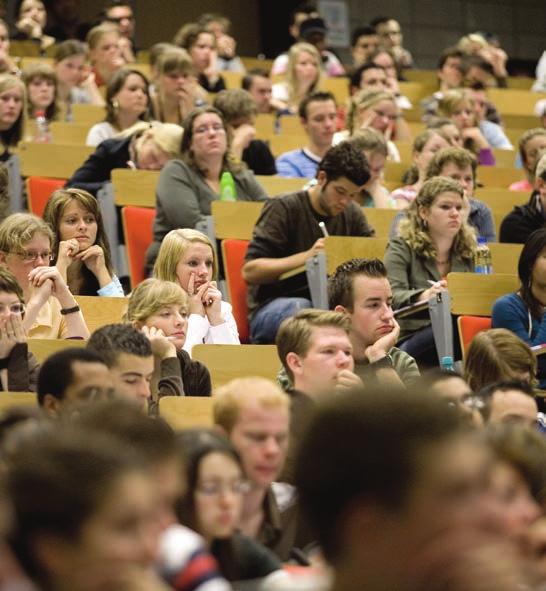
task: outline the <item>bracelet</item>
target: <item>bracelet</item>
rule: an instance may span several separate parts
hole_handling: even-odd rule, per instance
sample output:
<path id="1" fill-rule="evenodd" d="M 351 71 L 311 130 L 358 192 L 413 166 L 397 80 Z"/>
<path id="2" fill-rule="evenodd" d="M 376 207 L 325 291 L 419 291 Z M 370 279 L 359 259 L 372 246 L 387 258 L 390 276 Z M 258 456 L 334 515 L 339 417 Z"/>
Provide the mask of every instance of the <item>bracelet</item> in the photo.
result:
<path id="1" fill-rule="evenodd" d="M 67 315 L 79 312 L 81 310 L 80 309 L 79 305 L 76 304 L 75 306 L 68 308 L 62 308 L 60 311 L 61 315 Z"/>

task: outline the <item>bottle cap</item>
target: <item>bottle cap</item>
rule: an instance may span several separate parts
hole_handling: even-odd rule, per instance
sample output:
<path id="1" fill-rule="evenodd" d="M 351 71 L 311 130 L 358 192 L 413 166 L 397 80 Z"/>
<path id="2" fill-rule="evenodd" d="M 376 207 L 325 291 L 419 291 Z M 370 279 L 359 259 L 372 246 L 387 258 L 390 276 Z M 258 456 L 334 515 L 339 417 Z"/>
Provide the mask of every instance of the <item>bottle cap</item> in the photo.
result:
<path id="1" fill-rule="evenodd" d="M 38 117 L 45 117 L 45 110 L 39 110 L 35 111 L 35 116 Z"/>

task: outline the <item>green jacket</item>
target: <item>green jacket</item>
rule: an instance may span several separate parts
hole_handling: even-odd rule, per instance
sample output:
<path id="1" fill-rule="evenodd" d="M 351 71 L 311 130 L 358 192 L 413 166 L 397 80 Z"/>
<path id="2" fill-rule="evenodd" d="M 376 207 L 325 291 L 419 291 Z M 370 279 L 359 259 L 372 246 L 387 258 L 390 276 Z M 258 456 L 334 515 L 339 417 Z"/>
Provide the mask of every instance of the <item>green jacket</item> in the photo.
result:
<path id="1" fill-rule="evenodd" d="M 393 309 L 398 309 L 416 302 L 422 292 L 430 287 L 429 281 L 438 281 L 442 279 L 438 271 L 435 261 L 417 254 L 403 238 L 395 237 L 388 242 L 384 262 L 387 269 L 388 278 L 393 292 Z M 431 323 L 426 312 L 427 318 L 409 319 L 401 319 L 399 323 L 401 328 L 401 338 L 406 337 Z M 451 255 L 451 272 L 474 272 L 474 264 L 472 260 L 464 259 Z"/>

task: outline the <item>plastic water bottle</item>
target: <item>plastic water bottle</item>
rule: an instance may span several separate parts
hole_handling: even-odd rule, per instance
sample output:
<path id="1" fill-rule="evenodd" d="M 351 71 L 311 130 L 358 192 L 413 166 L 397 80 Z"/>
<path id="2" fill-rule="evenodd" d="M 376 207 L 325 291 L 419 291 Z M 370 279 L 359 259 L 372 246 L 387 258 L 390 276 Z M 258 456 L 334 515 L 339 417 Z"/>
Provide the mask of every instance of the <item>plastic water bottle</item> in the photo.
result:
<path id="1" fill-rule="evenodd" d="M 455 371 L 453 357 L 449 356 L 445 356 L 441 358 L 440 366 L 442 371 L 454 373 L 456 373 Z"/>
<path id="2" fill-rule="evenodd" d="M 234 180 L 232 174 L 227 171 L 222 173 L 220 183 L 220 201 L 236 201 L 237 197 Z"/>
<path id="3" fill-rule="evenodd" d="M 46 143 L 50 143 L 52 138 L 49 129 L 48 122 L 45 116 L 45 111 L 41 110 L 36 111 L 35 122 L 35 128 L 36 132 L 34 138 L 34 142 Z"/>
<path id="4" fill-rule="evenodd" d="M 475 272 L 483 274 L 492 274 L 492 264 L 491 253 L 485 238 L 479 236 L 478 240 L 478 244 L 476 252 L 474 261 L 475 265 Z"/>

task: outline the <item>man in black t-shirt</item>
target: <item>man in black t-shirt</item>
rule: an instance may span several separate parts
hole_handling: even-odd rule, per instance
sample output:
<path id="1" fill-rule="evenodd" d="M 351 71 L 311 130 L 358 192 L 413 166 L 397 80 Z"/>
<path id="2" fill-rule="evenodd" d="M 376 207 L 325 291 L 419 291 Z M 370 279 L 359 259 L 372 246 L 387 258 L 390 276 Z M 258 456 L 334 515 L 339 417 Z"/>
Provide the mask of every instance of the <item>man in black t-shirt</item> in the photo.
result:
<path id="1" fill-rule="evenodd" d="M 369 170 L 362 152 L 347 143 L 341 143 L 328 151 L 319 165 L 315 185 L 308 190 L 271 199 L 265 205 L 255 227 L 242 272 L 245 280 L 249 285 L 248 300 L 252 341 L 258 343 L 274 343 L 278 327 L 284 318 L 291 316 L 299 309 L 312 306 L 305 273 L 299 273 L 285 280 L 280 280 L 281 276 L 302 266 L 308 258 L 324 248 L 324 233 L 318 223 L 323 222 L 328 234 L 346 236 L 372 236 L 374 232 L 354 199 L 360 189 L 369 179 Z"/>

